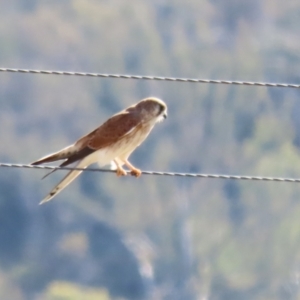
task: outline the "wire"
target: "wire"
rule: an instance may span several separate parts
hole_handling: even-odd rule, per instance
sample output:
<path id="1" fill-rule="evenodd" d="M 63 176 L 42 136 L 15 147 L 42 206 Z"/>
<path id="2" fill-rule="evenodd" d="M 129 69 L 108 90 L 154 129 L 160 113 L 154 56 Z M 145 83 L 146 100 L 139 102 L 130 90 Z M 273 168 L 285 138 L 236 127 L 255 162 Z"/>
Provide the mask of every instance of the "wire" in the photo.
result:
<path id="1" fill-rule="evenodd" d="M 211 174 L 189 173 L 168 172 L 148 171 L 142 171 L 142 174 L 146 175 L 169 176 L 202 178 L 213 179 L 241 180 L 265 181 L 286 182 L 300 183 L 300 178 L 290 178 L 272 177 L 254 176 L 232 175 Z M 115 170 L 101 169 L 97 168 L 87 168 L 89 169 L 66 167 L 49 166 L 41 165 L 19 164 L 5 163 L 0 163 L 0 167 L 15 168 L 39 169 L 58 170 L 76 170 L 96 172 L 106 172 L 115 173 Z"/>
<path id="2" fill-rule="evenodd" d="M 235 85 L 271 87 L 296 88 L 300 88 L 300 84 L 273 83 L 263 82 L 235 81 L 215 80 L 203 79 L 181 78 L 167 77 L 147 76 L 133 75 L 111 74 L 92 73 L 80 72 L 55 71 L 45 70 L 21 69 L 4 68 L 0 68 L 0 72 L 23 73 L 35 74 L 54 75 L 84 76 L 89 77 L 111 78 L 122 79 L 150 80 L 167 81 L 179 82 L 202 83 Z M 172 176 L 184 177 L 205 178 L 216 179 L 239 180 L 271 181 L 282 182 L 289 182 L 300 183 L 300 179 L 294 178 L 267 177 L 257 176 L 228 175 L 216 174 L 183 173 L 173 172 L 142 171 L 142 174 L 147 175 Z M 115 172 L 114 170 L 100 169 L 87 169 L 66 167 L 62 167 L 38 165 L 22 164 L 0 163 L 0 167 L 38 169 L 61 170 L 77 170 L 99 172 Z"/>
<path id="3" fill-rule="evenodd" d="M 56 75 L 82 76 L 91 77 L 109 78 L 124 79 L 149 80 L 165 81 L 178 82 L 203 83 L 216 84 L 239 85 L 251 86 L 272 87 L 295 88 L 300 88 L 300 84 L 275 83 L 263 82 L 238 81 L 218 80 L 203 79 L 183 78 L 166 77 L 150 76 L 131 75 L 113 74 L 90 73 L 80 72 L 57 71 L 45 70 L 20 69 L 19 69 L 0 68 L 0 72 L 25 73 L 35 74 Z"/>

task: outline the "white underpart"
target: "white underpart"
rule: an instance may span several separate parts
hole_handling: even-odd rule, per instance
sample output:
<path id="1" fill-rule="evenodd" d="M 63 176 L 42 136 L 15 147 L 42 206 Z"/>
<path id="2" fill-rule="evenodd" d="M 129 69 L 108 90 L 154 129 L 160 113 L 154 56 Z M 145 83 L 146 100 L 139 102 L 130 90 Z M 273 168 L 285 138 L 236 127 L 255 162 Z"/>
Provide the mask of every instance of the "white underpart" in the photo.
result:
<path id="1" fill-rule="evenodd" d="M 156 122 L 162 122 L 164 119 L 163 115 L 161 115 L 157 118 Z"/>
<path id="2" fill-rule="evenodd" d="M 110 162 L 110 168 L 109 166 L 110 170 L 116 170 L 117 168 L 117 166 L 115 162 L 113 161 Z M 100 166 L 101 168 L 101 165 Z"/>

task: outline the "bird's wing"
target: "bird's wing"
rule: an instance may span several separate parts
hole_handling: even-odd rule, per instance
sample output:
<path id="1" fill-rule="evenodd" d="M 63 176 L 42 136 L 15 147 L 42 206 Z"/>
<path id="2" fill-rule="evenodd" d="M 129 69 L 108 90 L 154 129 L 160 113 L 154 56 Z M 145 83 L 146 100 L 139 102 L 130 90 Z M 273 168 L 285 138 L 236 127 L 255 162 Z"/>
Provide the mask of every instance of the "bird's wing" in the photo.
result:
<path id="1" fill-rule="evenodd" d="M 94 150 L 98 150 L 106 147 L 120 140 L 126 136 L 134 132 L 141 124 L 141 118 L 137 115 L 128 111 L 124 111 L 120 113 L 113 116 L 104 123 L 98 128 L 89 134 L 81 138 L 76 144 L 81 145 L 81 149 L 87 147 Z"/>

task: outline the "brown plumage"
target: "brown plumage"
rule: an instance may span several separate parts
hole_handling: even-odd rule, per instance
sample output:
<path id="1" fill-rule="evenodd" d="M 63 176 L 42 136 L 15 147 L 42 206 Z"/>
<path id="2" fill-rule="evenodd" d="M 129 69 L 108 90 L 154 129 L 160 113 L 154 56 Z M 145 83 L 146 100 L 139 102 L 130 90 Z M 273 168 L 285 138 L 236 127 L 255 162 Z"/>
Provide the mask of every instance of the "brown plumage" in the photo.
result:
<path id="1" fill-rule="evenodd" d="M 122 167 L 123 163 L 131 170 L 131 174 L 139 178 L 141 170 L 135 168 L 127 159 L 130 155 L 146 138 L 154 126 L 156 122 L 163 120 L 167 115 L 167 108 L 165 103 L 157 98 L 151 97 L 146 98 L 122 111 L 114 115 L 95 130 L 79 139 L 77 142 L 57 152 L 44 157 L 32 163 L 32 165 L 38 165 L 43 163 L 47 163 L 59 160 L 64 160 L 59 166 L 66 166 L 75 162 L 79 162 L 76 167 L 81 168 L 85 168 L 91 164 L 97 162 L 102 166 L 106 165 L 113 161 L 117 168 L 117 176 L 122 176 L 128 174 Z M 50 200 L 64 188 L 82 172 L 78 170 L 72 170 L 61 181 L 40 203 L 41 204 Z"/>

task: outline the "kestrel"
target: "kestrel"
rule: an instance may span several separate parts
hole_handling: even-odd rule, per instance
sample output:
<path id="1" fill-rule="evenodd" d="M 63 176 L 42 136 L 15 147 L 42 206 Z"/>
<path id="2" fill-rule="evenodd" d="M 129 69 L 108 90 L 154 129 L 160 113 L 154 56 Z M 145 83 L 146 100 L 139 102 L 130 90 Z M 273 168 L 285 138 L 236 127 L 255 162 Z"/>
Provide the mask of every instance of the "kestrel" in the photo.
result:
<path id="1" fill-rule="evenodd" d="M 67 166 L 77 161 L 76 168 L 86 168 L 91 164 L 98 162 L 100 166 L 104 166 L 113 162 L 115 163 L 117 176 L 124 176 L 128 173 L 122 168 L 123 164 L 129 168 L 131 175 L 138 177 L 141 175 L 141 171 L 133 166 L 128 160 L 131 154 L 146 138 L 156 123 L 161 121 L 167 117 L 167 105 L 161 100 L 154 97 L 150 97 L 144 99 L 137 103 L 114 115 L 96 129 L 81 138 L 73 144 L 55 153 L 46 156 L 32 163 L 32 165 L 38 165 L 43 163 L 47 163 L 59 160 L 64 160 L 59 167 Z M 50 200 L 55 196 L 76 178 L 83 171 L 79 170 L 71 170 L 52 190 L 40 203 L 40 205 Z"/>

